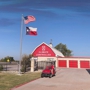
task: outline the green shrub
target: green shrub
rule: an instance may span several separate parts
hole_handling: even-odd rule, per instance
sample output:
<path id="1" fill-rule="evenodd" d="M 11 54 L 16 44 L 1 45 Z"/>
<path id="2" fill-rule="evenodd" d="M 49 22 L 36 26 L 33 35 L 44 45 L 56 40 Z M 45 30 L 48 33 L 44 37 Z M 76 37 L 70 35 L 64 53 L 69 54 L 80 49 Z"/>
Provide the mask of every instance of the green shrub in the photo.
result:
<path id="1" fill-rule="evenodd" d="M 3 71 L 3 65 L 0 65 L 0 71 Z"/>
<path id="2" fill-rule="evenodd" d="M 26 72 L 26 67 L 24 66 L 21 67 L 21 72 Z"/>

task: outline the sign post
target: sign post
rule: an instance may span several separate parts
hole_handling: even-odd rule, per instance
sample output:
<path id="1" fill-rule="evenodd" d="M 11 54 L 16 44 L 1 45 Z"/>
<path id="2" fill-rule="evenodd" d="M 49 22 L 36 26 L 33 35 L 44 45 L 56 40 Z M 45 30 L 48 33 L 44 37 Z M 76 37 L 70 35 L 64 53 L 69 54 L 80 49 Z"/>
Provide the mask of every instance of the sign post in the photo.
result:
<path id="1" fill-rule="evenodd" d="M 11 61 L 8 59 L 7 58 L 6 65 L 6 72 L 7 70 L 7 62 Z"/>

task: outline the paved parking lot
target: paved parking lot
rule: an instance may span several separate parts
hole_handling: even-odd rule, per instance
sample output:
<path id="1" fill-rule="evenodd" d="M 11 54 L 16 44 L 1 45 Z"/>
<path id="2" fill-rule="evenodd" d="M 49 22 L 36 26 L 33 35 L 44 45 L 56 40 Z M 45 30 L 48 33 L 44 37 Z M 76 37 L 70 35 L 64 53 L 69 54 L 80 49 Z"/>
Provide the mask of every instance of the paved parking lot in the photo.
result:
<path id="1" fill-rule="evenodd" d="M 34 81 L 33 81 L 21 86 L 14 89 L 12 90 L 90 90 L 90 75 L 88 71 L 89 70 L 83 69 L 71 69 L 57 68 L 57 72 L 56 76 L 55 76 L 51 78 L 41 78 Z"/>

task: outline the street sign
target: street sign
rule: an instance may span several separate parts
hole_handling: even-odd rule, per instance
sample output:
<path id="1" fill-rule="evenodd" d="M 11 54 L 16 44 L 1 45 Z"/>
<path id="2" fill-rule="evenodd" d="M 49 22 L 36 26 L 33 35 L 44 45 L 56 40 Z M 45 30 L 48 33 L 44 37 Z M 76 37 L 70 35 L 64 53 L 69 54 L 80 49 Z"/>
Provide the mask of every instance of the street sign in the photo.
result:
<path id="1" fill-rule="evenodd" d="M 11 60 L 7 59 L 7 63 L 8 62 Z"/>

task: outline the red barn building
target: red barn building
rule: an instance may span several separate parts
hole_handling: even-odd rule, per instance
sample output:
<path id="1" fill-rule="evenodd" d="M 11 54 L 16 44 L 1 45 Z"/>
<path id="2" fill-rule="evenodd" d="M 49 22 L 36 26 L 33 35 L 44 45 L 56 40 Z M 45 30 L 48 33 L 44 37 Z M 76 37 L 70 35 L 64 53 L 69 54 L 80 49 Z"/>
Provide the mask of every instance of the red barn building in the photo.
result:
<path id="1" fill-rule="evenodd" d="M 52 43 L 49 44 L 49 45 L 43 42 L 44 43 L 42 43 L 38 46 L 36 47 L 32 53 L 33 56 L 35 60 L 40 61 L 53 61 L 57 62 L 55 63 L 56 67 L 72 68 L 90 68 L 90 57 L 64 57 L 64 55 L 59 51 L 52 46 Z"/>

